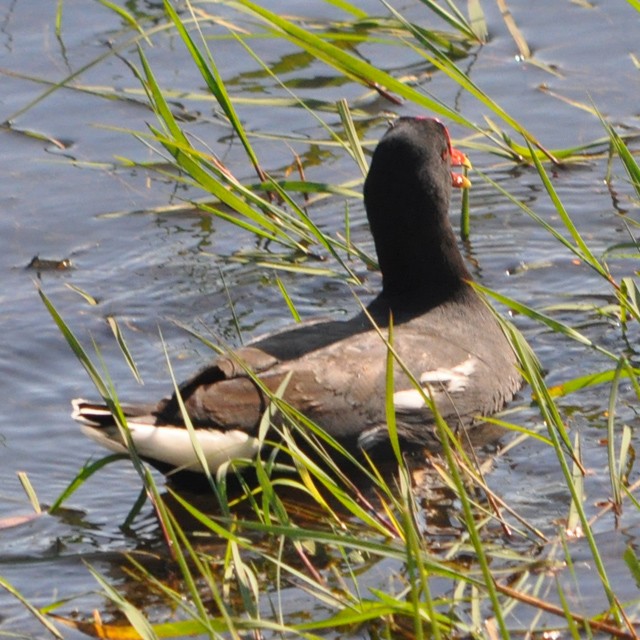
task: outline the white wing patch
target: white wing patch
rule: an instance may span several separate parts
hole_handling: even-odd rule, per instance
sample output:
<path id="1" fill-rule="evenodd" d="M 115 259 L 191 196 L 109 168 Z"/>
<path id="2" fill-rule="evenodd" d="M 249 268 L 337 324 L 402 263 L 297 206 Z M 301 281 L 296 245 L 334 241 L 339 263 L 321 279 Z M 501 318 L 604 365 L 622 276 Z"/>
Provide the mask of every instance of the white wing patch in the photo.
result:
<path id="1" fill-rule="evenodd" d="M 129 427 L 133 441 L 140 456 L 161 461 L 180 469 L 202 472 L 201 466 L 196 456 L 191 438 L 186 428 L 163 426 L 159 427 L 151 424 L 137 423 L 130 420 Z M 233 430 L 225 432 L 205 429 L 196 429 L 196 436 L 210 470 L 214 474 L 221 465 L 233 459 L 253 458 L 258 450 L 258 440 L 239 430 Z M 83 433 L 109 450 L 119 453 L 127 453 L 126 447 L 119 439 L 115 440 L 101 429 L 82 425 Z"/>
<path id="2" fill-rule="evenodd" d="M 475 370 L 478 360 L 473 356 L 469 356 L 465 361 L 451 369 L 440 368 L 422 373 L 419 379 L 421 383 L 427 383 L 429 384 L 440 383 L 444 385 L 447 392 L 452 393 L 460 392 L 465 390 L 467 385 L 468 380 Z"/>
<path id="3" fill-rule="evenodd" d="M 419 381 L 427 394 L 430 386 L 434 392 L 443 392 L 447 394 L 454 394 L 463 392 L 466 388 L 470 377 L 475 371 L 478 361 L 477 357 L 469 356 L 466 360 L 450 369 L 440 368 L 423 372 L 419 377 Z M 417 389 L 413 388 L 406 390 L 400 390 L 394 393 L 393 398 L 395 408 L 399 410 L 421 410 L 425 405 L 423 394 Z"/>

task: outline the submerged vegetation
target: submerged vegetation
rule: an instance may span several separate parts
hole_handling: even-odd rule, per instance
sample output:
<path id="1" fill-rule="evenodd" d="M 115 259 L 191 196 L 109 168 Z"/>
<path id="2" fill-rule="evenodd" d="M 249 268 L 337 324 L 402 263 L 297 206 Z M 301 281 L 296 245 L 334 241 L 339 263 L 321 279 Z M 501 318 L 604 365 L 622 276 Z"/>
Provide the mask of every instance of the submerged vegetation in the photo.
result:
<path id="1" fill-rule="evenodd" d="M 522 425 L 515 410 L 490 420 L 514 433 L 509 448 L 531 438 L 554 450 L 571 506 L 564 519 L 542 530 L 501 499 L 485 480 L 489 462 L 468 451 L 442 420 L 437 421 L 444 452 L 428 462 L 430 500 L 425 511 L 417 495 L 415 462 L 405 460 L 394 441 L 394 413 L 389 392 L 388 423 L 397 458 L 392 470 L 356 460 L 275 395 L 263 421 L 262 438 L 271 440 L 270 429 L 280 429 L 283 441 L 255 465 L 254 477 L 206 478 L 206 500 L 173 489 L 162 495 L 146 465 L 130 452 L 141 483 L 141 495 L 124 522 L 127 527 L 150 501 L 165 539 L 169 570 L 132 555 L 127 570 L 137 590 L 153 594 L 147 606 L 117 589 L 93 567 L 89 568 L 113 606 L 109 620 L 83 611 L 76 619 L 56 612 L 64 602 L 41 608 L 24 603 L 55 637 L 65 625 L 97 637 L 356 637 L 386 638 L 541 637 L 550 629 L 562 637 L 639 637 L 640 599 L 624 602 L 608 572 L 593 526 L 604 513 L 640 509 L 631 427 L 617 415 L 622 394 L 627 407 L 640 400 L 640 373 L 637 344 L 640 315 L 638 222 L 624 218 L 629 241 L 595 252 L 556 192 L 550 173 L 563 166 L 609 157 L 610 171 L 625 172 L 633 205 L 640 203 L 640 169 L 626 139 L 589 104 L 575 104 L 601 122 L 602 136 L 574 148 L 547 148 L 524 125 L 470 79 L 459 64 L 475 47 L 484 46 L 487 31 L 480 0 L 471 1 L 464 15 L 453 2 L 421 1 L 439 28 L 429 29 L 414 23 L 384 1 L 384 17 L 370 16 L 350 1 L 326 0 L 342 17 L 331 22 L 278 14 L 251 0 L 177 3 L 165 0 L 166 21 L 148 25 L 114 3 L 103 0 L 133 32 L 114 44 L 113 55 L 121 55 L 142 86 L 141 91 L 82 88 L 114 99 L 138 101 L 151 109 L 157 122 L 133 134 L 157 153 L 158 162 L 141 165 L 122 158 L 122 164 L 161 173 L 199 193 L 184 208 L 228 221 L 257 239 L 255 249 L 231 257 L 272 269 L 334 278 L 357 285 L 361 266 L 375 268 L 375 258 L 351 240 L 347 208 L 344 234 L 328 234 L 314 220 L 313 205 L 330 198 L 357 199 L 367 166 L 367 128 L 398 110 L 401 101 L 442 117 L 467 134 L 455 143 L 471 151 L 493 154 L 497 161 L 534 171 L 553 206 L 555 226 L 487 174 L 477 170 L 471 176 L 534 220 L 565 255 L 592 270 L 607 288 L 606 304 L 593 311 L 619 326 L 618 341 L 600 345 L 584 329 L 564 323 L 560 309 L 536 309 L 477 284 L 479 290 L 526 322 L 601 354 L 603 367 L 548 385 L 537 357 L 518 330 L 504 322 L 529 387 L 536 428 Z M 598 386 L 609 399 L 601 465 L 608 466 L 610 489 L 597 510 L 586 509 L 580 435 L 569 431 L 560 399 Z M 264 40 L 286 41 L 297 54 L 330 66 L 345 85 L 366 92 L 366 99 L 319 102 L 305 99 L 259 51 Z M 417 78 L 400 78 L 368 62 L 357 50 L 362 44 L 411 56 L 425 73 L 442 75 L 486 110 L 484 123 L 473 122 L 426 91 Z M 269 167 L 253 147 L 268 134 L 285 144 L 305 144 L 342 153 L 353 159 L 354 171 L 337 183 L 306 180 L 304 162 L 298 155 L 287 169 Z M 163 86 L 149 54 L 155 36 L 169 30 L 179 37 L 201 75 L 207 91 L 186 96 Z M 202 117 L 179 103 L 213 105 L 215 118 L 241 146 L 256 177 L 237 176 L 189 126 Z M 256 97 L 227 84 L 215 45 L 220 38 L 233 39 L 274 88 L 274 97 Z M 317 139 L 270 134 L 251 128 L 238 112 L 246 104 L 265 110 L 287 107 L 305 110 L 317 125 Z M 43 301 L 99 392 L 127 428 L 111 380 L 64 321 L 45 291 L 39 291 Z M 583 605 L 571 545 L 575 539 L 584 540 L 604 596 L 597 607 Z M 84 467 L 48 511 L 56 513 L 78 487 L 120 456 L 109 456 Z M 504 15 L 522 57 L 539 66 L 511 14 Z M 626 580 L 640 581 L 640 563 L 633 544 L 625 550 Z M 114 336 L 137 377 L 137 367 L 116 321 L 111 319 Z M 612 256 L 626 260 L 627 274 L 613 275 L 607 263 Z M 278 287 L 295 318 L 299 315 L 282 279 Z M 439 513 L 452 524 L 434 535 L 432 522 Z M 392 336 L 380 336 L 389 340 L 389 390 L 393 368 Z M 463 235 L 472 234 L 464 201 Z M 275 410 L 284 418 L 280 427 L 270 423 Z M 204 335 L 197 335 L 207 347 L 221 349 Z M 37 498 L 25 476 L 24 483 L 37 507 Z M 386 575 L 374 581 L 368 573 L 377 569 Z M 343 470 L 357 467 L 357 479 Z M 296 597 L 310 604 L 296 606 Z M 80 292 L 92 303 L 91 292 Z"/>

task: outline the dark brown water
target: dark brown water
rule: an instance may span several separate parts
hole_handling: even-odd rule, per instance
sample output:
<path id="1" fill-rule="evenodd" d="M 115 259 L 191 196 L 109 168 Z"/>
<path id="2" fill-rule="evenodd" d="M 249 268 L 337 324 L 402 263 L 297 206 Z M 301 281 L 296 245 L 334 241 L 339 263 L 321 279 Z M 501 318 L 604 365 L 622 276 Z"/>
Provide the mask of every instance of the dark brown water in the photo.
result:
<path id="1" fill-rule="evenodd" d="M 169 179 L 121 167 L 115 156 L 148 162 L 157 158 L 133 136 L 112 127 L 143 131 L 154 116 L 137 102 L 96 97 L 97 87 L 139 90 L 128 68 L 109 52 L 107 42 L 121 43 L 128 35 L 119 18 L 97 3 L 63 2 L 62 33 L 55 36 L 55 4 L 49 0 L 13 0 L 0 6 L 0 121 L 11 119 L 12 130 L 0 129 L 0 382 L 4 407 L 0 415 L 0 524 L 32 513 L 16 474 L 26 471 L 42 503 L 51 503 L 86 461 L 102 455 L 69 418 L 69 398 L 93 394 L 89 381 L 40 302 L 35 285 L 38 281 L 83 342 L 97 341 L 122 399 L 139 401 L 167 394 L 171 384 L 157 327 L 161 328 L 178 377 L 184 377 L 210 357 L 204 348 L 175 327 L 173 319 L 198 327 L 201 322 L 230 343 L 238 342 L 222 274 L 246 339 L 290 322 L 287 309 L 269 270 L 228 260 L 235 253 L 254 249 L 256 241 L 229 224 L 189 215 L 152 213 L 155 207 L 178 204 L 195 193 Z M 637 38 L 640 15 L 626 2 L 577 3 L 566 0 L 532 2 L 510 6 L 537 60 L 557 73 L 522 61 L 493 1 L 482 2 L 489 21 L 490 42 L 460 63 L 474 81 L 550 148 L 578 145 L 606 135 L 597 117 L 569 103 L 595 104 L 612 124 L 637 133 L 640 77 L 630 54 L 640 55 Z M 158 541 L 158 530 L 149 512 L 125 533 L 119 527 L 139 492 L 139 480 L 127 462 L 106 468 L 71 498 L 68 511 L 0 529 L 0 575 L 37 606 L 74 595 L 71 607 L 85 613 L 105 605 L 82 561 L 87 560 L 127 590 L 126 581 L 117 569 L 120 551 L 146 548 Z M 556 316 L 613 351 L 622 351 L 620 327 L 575 305 L 602 305 L 612 293 L 596 275 L 573 263 L 571 254 L 514 206 L 477 178 L 472 192 L 473 230 L 467 253 L 479 282 L 538 309 L 562 305 Z M 629 238 L 625 219 L 639 219 L 623 169 L 615 162 L 612 191 L 605 186 L 606 157 L 552 173 L 555 188 L 596 256 Z M 529 441 L 497 459 L 489 483 L 538 527 L 549 530 L 568 513 L 569 501 L 555 457 L 549 449 Z M 415 106 L 394 107 L 281 41 L 269 40 L 250 43 L 301 96 L 331 102 L 343 97 L 374 115 L 382 108 L 402 114 L 418 114 Z M 604 446 L 608 385 L 563 400 L 568 424 L 582 439 L 589 512 L 610 496 Z M 358 179 L 358 168 L 342 153 L 301 142 L 254 141 L 266 169 L 276 172 L 292 162 L 292 148 L 302 156 L 309 180 L 333 182 Z M 481 124 L 489 111 L 440 74 L 424 79 L 422 62 L 408 51 L 369 44 L 359 47 L 362 56 L 397 75 L 415 74 L 423 78 L 422 88 Z M 602 356 L 527 321 L 519 321 L 554 384 L 607 366 Z M 331 279 L 280 273 L 302 316 L 355 311 L 356 304 L 348 287 Z M 638 514 L 627 508 L 616 531 L 612 515 L 601 518 L 595 526 L 621 600 L 638 598 L 637 587 L 621 557 L 626 548 L 637 545 Z M 285 95 L 232 40 L 218 40 L 214 53 L 233 96 L 250 98 Z M 557 216 L 533 169 L 515 169 L 484 152 L 468 150 L 474 164 L 559 228 Z M 163 87 L 202 94 L 202 83 L 174 34 L 158 33 L 148 55 Z M 301 109 L 238 103 L 239 112 L 252 131 L 325 139 L 316 122 Z M 207 101 L 179 97 L 186 108 L 201 114 L 190 130 L 209 143 L 240 178 L 253 179 L 242 150 Z M 12 596 L 0 590 L 0 630 L 40 637 L 43 629 Z M 606 607 L 585 546 L 577 542 L 574 554 L 586 611 Z M 146 384 L 138 387 L 123 362 L 104 318 L 111 314 L 119 320 Z M 314 221 L 330 232 L 343 232 L 345 200 L 334 197 L 311 208 Z M 353 240 L 372 251 L 360 200 L 350 202 Z M 337 17 L 337 9 L 318 1 L 294 3 L 296 12 L 323 19 Z M 631 392 L 623 384 L 618 423 L 639 426 Z M 72 269 L 26 269 L 34 256 L 54 260 L 71 259 Z M 132 3 L 150 29 L 161 13 L 154 3 Z M 418 2 L 403 5 L 408 17 L 429 27 L 429 12 Z M 389 568 L 372 566 L 365 581 L 370 587 L 386 584 Z M 94 62 L 71 83 L 77 88 L 46 92 L 52 84 Z M 289 609 L 300 612 L 316 605 L 292 591 Z M 636 268 L 623 259 L 610 261 L 615 276 L 630 275 Z M 385 126 L 361 120 L 369 141 L 379 138 Z M 92 308 L 65 285 L 83 288 L 100 301 Z M 366 299 L 379 280 L 359 267 L 368 285 L 358 292 Z M 366 11 L 384 16 L 384 7 L 372 1 L 359 3 Z M 637 360 L 638 329 L 631 329 L 629 355 Z M 532 428 L 538 417 L 524 411 L 517 420 Z M 240 20 L 235 13 L 219 8 L 229 20 Z M 337 123 L 337 115 L 325 114 L 326 121 Z M 456 139 L 468 133 L 453 127 Z M 122 52 L 135 61 L 131 46 Z"/>

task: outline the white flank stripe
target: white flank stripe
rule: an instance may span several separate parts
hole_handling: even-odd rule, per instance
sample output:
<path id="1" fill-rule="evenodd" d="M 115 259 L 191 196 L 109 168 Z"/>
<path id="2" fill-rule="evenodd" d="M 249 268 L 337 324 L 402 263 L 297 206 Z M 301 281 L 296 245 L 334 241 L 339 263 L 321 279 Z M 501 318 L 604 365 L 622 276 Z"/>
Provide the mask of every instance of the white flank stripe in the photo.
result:
<path id="1" fill-rule="evenodd" d="M 468 380 L 475 370 L 478 360 L 473 356 L 469 356 L 465 361 L 449 369 L 441 368 L 422 373 L 420 377 L 420 383 L 440 383 L 445 385 L 447 392 L 452 393 L 462 391 L 466 388 Z"/>
<path id="2" fill-rule="evenodd" d="M 407 411 L 414 410 L 419 410 L 423 408 L 425 404 L 422 394 L 416 389 L 411 389 L 409 390 L 404 390 L 398 391 L 393 394 L 393 399 L 394 405 L 397 410 L 403 410 Z"/>
<path id="3" fill-rule="evenodd" d="M 419 380 L 424 386 L 425 393 L 427 393 L 427 385 L 433 385 L 433 393 L 441 392 L 443 386 L 445 392 L 450 394 L 463 392 L 467 386 L 469 378 L 475 371 L 478 360 L 473 356 L 469 356 L 466 360 L 450 369 L 442 368 L 427 371 L 421 374 Z M 413 388 L 406 390 L 398 390 L 393 396 L 395 409 L 409 411 L 422 409 L 425 405 L 422 393 L 417 389 Z"/>
<path id="4" fill-rule="evenodd" d="M 129 422 L 129 427 L 133 441 L 139 454 L 144 457 L 160 461 L 181 469 L 201 472 L 201 466 L 198 461 L 187 429 L 167 426 L 158 427 L 153 425 Z M 197 429 L 196 436 L 212 474 L 215 474 L 221 465 L 233 459 L 245 458 L 253 458 L 258 451 L 258 440 L 239 430 L 235 430 L 224 432 L 211 430 Z M 103 430 L 83 425 L 81 427 L 84 434 L 109 450 L 119 453 L 128 453 L 125 445 L 109 437 Z"/>

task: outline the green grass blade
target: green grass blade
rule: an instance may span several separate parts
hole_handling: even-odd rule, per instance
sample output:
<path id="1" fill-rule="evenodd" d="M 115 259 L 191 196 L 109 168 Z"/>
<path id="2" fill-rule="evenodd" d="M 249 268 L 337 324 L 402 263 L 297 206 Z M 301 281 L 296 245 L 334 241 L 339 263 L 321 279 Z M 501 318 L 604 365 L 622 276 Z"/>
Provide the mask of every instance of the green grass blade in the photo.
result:
<path id="1" fill-rule="evenodd" d="M 38 621 L 50 633 L 56 638 L 60 640 L 64 640 L 64 637 L 51 622 L 16 589 L 5 579 L 0 575 L 0 586 L 23 605 Z M 7 633 L 9 638 L 11 634 Z"/>
<path id="2" fill-rule="evenodd" d="M 481 0 L 469 0 L 468 4 L 469 18 L 469 25 L 478 40 L 482 43 L 485 44 L 488 36 L 488 29 L 485 15 L 481 5 Z"/>
<path id="3" fill-rule="evenodd" d="M 17 119 L 41 103 L 51 95 L 62 88 L 67 88 L 72 85 L 73 81 L 91 69 L 102 63 L 124 49 L 128 49 L 140 39 L 139 35 L 134 38 L 118 45 L 112 48 L 108 48 L 106 52 L 100 55 L 96 58 L 81 66 L 70 74 L 58 82 L 52 83 L 47 89 L 6 118 L 5 123 L 10 123 Z M 57 16 L 61 16 L 60 11 Z"/>
<path id="4" fill-rule="evenodd" d="M 38 514 L 42 513 L 42 509 L 38 498 L 34 488 L 30 481 L 26 472 L 19 471 L 17 474 L 19 480 L 34 510 L 34 512 Z"/>
<path id="5" fill-rule="evenodd" d="M 606 128 L 614 147 L 620 158 L 627 173 L 638 198 L 640 198 L 640 167 L 622 138 L 610 124 L 606 123 L 601 119 Z"/>
<path id="6" fill-rule="evenodd" d="M 419 0 L 434 13 L 456 30 L 461 32 L 469 39 L 477 41 L 477 35 L 465 17 L 452 2 L 448 2 L 451 12 L 446 11 L 436 2 L 432 0 Z"/>
<path id="7" fill-rule="evenodd" d="M 619 297 L 620 303 L 621 320 L 624 328 L 631 317 L 640 323 L 640 290 L 635 279 L 630 277 L 621 279 L 620 293 Z"/>
<path id="8" fill-rule="evenodd" d="M 86 480 L 104 467 L 113 462 L 130 458 L 125 454 L 112 454 L 101 458 L 95 462 L 84 466 L 80 471 L 56 499 L 49 509 L 49 513 L 54 514 L 73 493 L 84 484 Z"/>
<path id="9" fill-rule="evenodd" d="M 295 322 L 300 322 L 301 318 L 284 284 L 280 278 L 276 275 L 276 282 L 286 304 Z"/>
<path id="10" fill-rule="evenodd" d="M 640 369 L 635 369 L 631 368 L 622 371 L 618 375 L 618 368 L 610 369 L 573 378 L 549 388 L 550 395 L 553 397 L 562 397 L 588 388 L 594 386 L 611 382 L 618 376 L 632 380 L 640 375 Z"/>
<path id="11" fill-rule="evenodd" d="M 123 8 L 108 0 L 98 0 L 99 3 L 118 14 L 127 24 L 138 32 L 145 40 L 151 46 L 151 42 L 140 25 L 140 23 L 128 12 Z"/>
<path id="12" fill-rule="evenodd" d="M 523 202 L 516 198 L 500 185 L 485 174 L 479 170 L 475 170 L 475 174 L 480 176 L 484 180 L 490 184 L 535 221 L 539 226 L 543 228 L 588 266 L 595 270 L 598 275 L 605 278 L 608 281 L 613 284 L 611 277 L 606 269 L 591 253 L 586 244 L 582 241 L 586 248 L 587 254 L 583 252 L 580 246 L 571 242 L 553 227 L 539 216 Z M 569 227 L 573 227 L 573 223 L 567 215 L 567 218 Z M 576 233 L 579 237 L 577 230 Z"/>
<path id="13" fill-rule="evenodd" d="M 622 496 L 620 470 L 616 461 L 615 450 L 616 437 L 615 428 L 616 406 L 621 375 L 624 361 L 620 360 L 616 369 L 611 385 L 610 390 L 607 421 L 607 441 L 608 467 L 614 508 L 619 512 Z"/>
<path id="14" fill-rule="evenodd" d="M 205 474 L 211 488 L 215 493 L 215 483 L 213 479 L 203 451 L 202 446 L 192 423 L 181 395 L 179 385 L 175 377 L 166 346 L 166 343 L 162 340 L 163 347 L 166 361 L 174 388 L 174 392 L 185 427 L 188 431 L 195 455 L 200 465 L 200 471 Z"/>
<path id="15" fill-rule="evenodd" d="M 271 182 L 272 187 L 282 199 L 286 203 L 296 212 L 298 217 L 305 225 L 309 232 L 316 240 L 321 245 L 331 254 L 353 281 L 359 282 L 358 277 L 344 260 L 342 256 L 338 253 L 336 246 L 337 243 L 329 238 L 312 220 L 306 212 L 291 198 L 289 194 L 285 191 L 275 182 Z"/>
<path id="16" fill-rule="evenodd" d="M 394 374 L 395 356 L 393 348 L 393 316 L 390 312 L 389 316 L 388 335 L 386 340 L 387 346 L 386 373 L 385 396 L 385 414 L 389 435 L 390 442 L 396 459 L 401 466 L 402 464 L 402 453 L 398 436 L 395 411 L 394 396 Z"/>
<path id="17" fill-rule="evenodd" d="M 38 291 L 39 295 L 60 331 L 76 356 L 87 372 L 102 398 L 105 399 L 110 396 L 109 389 L 95 367 L 84 349 L 71 330 L 59 314 L 52 303 L 43 291 L 38 286 Z"/>
<path id="18" fill-rule="evenodd" d="M 571 535 L 576 537 L 581 535 L 581 524 L 579 512 L 581 507 L 584 503 L 585 497 L 583 467 L 582 463 L 580 434 L 576 434 L 572 448 L 574 459 L 571 471 L 571 476 L 572 498 L 569 508 L 565 530 Z"/>
<path id="19" fill-rule="evenodd" d="M 325 0 L 326 3 L 336 7 L 352 15 L 357 19 L 365 19 L 369 17 L 368 13 L 360 9 L 351 3 L 344 0 Z"/>
<path id="20" fill-rule="evenodd" d="M 579 489 L 581 481 L 577 482 L 566 457 L 568 453 L 575 465 L 580 467 L 579 471 L 582 476 L 585 472 L 581 465 L 578 457 L 569 440 L 565 425 L 559 411 L 552 398 L 544 381 L 542 371 L 529 346 L 521 336 L 511 331 L 510 338 L 522 366 L 525 377 L 530 386 L 548 430 L 567 487 L 572 501 L 572 508 L 575 509 L 576 518 L 580 525 L 581 531 L 587 540 L 598 576 L 606 595 L 617 624 L 621 624 L 624 615 L 608 577 L 603 560 L 597 545 L 583 505 L 583 492 Z M 504 323 L 505 331 L 510 331 L 510 326 Z"/>
<path id="21" fill-rule="evenodd" d="M 461 207 L 460 234 L 463 241 L 469 240 L 470 236 L 471 227 L 470 204 L 470 188 L 462 188 Z M 463 174 L 466 178 L 468 175 L 468 171 L 467 167 L 464 167 Z"/>
<path id="22" fill-rule="evenodd" d="M 557 194 L 542 164 L 529 145 L 533 161 L 544 186 L 553 203 L 560 218 L 573 239 L 578 249 L 582 259 L 586 263 L 602 276 L 610 281 L 610 275 L 593 254 L 580 234 Z"/>
<path id="23" fill-rule="evenodd" d="M 143 640 L 157 640 L 157 636 L 152 626 L 141 611 L 122 596 L 103 578 L 99 572 L 87 563 L 87 568 L 94 578 L 105 592 L 107 596 L 111 601 L 127 618 L 132 626 Z"/>
<path id="24" fill-rule="evenodd" d="M 129 350 L 124 337 L 117 321 L 113 316 L 107 316 L 107 322 L 111 329 L 125 359 L 137 382 L 143 385 L 143 382 L 136 364 Z"/>
<path id="25" fill-rule="evenodd" d="M 63 8 L 63 4 L 64 0 L 57 0 L 56 10 L 55 17 L 55 33 L 57 38 L 60 39 L 62 34 L 62 26 Z"/>
<path id="26" fill-rule="evenodd" d="M 165 9 L 173 22 L 209 89 L 215 97 L 238 136 L 260 179 L 264 179 L 264 175 L 257 157 L 250 143 L 240 119 L 226 90 L 225 86 L 214 62 L 213 56 L 207 47 L 202 32 L 200 36 L 206 50 L 207 60 L 203 55 L 194 42 L 174 8 L 170 0 L 164 0 Z M 191 3 L 186 3 L 197 26 L 198 22 L 195 17 Z"/>
<path id="27" fill-rule="evenodd" d="M 481 89 L 450 59 L 442 52 L 434 49 L 419 29 L 409 22 L 396 10 L 384 0 L 382 0 L 387 9 L 415 36 L 417 40 L 427 48 L 432 54 L 406 43 L 411 48 L 448 76 L 467 92 L 487 107 L 518 132 L 529 142 L 542 150 L 545 154 L 550 155 L 531 133 L 493 100 Z M 461 122 L 457 118 L 455 122 Z"/>
<path id="28" fill-rule="evenodd" d="M 338 111 L 347 137 L 349 145 L 348 147 L 357 164 L 363 176 L 366 177 L 368 170 L 368 166 L 352 117 L 347 101 L 343 99 L 337 102 Z"/>
<path id="29" fill-rule="evenodd" d="M 149 65 L 143 52 L 139 51 L 140 57 L 144 72 L 144 76 L 137 74 L 139 79 L 145 88 L 152 106 L 164 128 L 165 134 L 149 127 L 157 141 L 167 149 L 175 159 L 176 163 L 190 176 L 199 187 L 212 194 L 228 207 L 265 228 L 277 241 L 305 252 L 305 246 L 292 237 L 292 232 L 304 239 L 307 229 L 304 225 L 288 216 L 283 212 L 265 201 L 233 179 L 229 174 L 214 166 L 208 157 L 192 147 L 173 115 Z M 247 200 L 272 213 L 274 217 L 288 223 L 284 226 L 278 224 L 267 215 L 254 209 L 248 204 Z M 220 179 L 224 180 L 226 184 L 221 183 Z"/>
<path id="30" fill-rule="evenodd" d="M 320 37 L 300 27 L 280 16 L 258 5 L 250 0 L 238 0 L 238 4 L 246 8 L 275 28 L 276 32 L 321 60 L 353 79 L 375 89 L 383 87 L 421 106 L 467 127 L 472 127 L 471 123 L 461 115 L 434 98 L 428 97 L 359 58 L 350 54 Z"/>
<path id="31" fill-rule="evenodd" d="M 91 306 L 98 306 L 98 300 L 93 296 L 87 292 L 76 286 L 70 283 L 65 283 L 65 286 L 79 295 Z"/>
<path id="32" fill-rule="evenodd" d="M 474 515 L 471 501 L 464 483 L 459 464 L 452 447 L 453 440 L 449 428 L 434 406 L 433 412 L 439 438 L 447 464 L 461 507 L 466 530 L 468 534 L 475 553 L 483 580 L 482 584 L 487 593 L 497 625 L 497 631 L 504 640 L 510 637 L 504 617 L 499 595 L 482 539 Z"/>
<path id="33" fill-rule="evenodd" d="M 545 325 L 555 333 L 564 335 L 579 343 L 592 348 L 604 355 L 617 362 L 619 357 L 612 352 L 602 347 L 595 343 L 589 338 L 579 331 L 536 310 L 507 296 L 500 294 L 474 282 L 473 287 L 477 290 L 503 304 L 511 309 Z"/>

